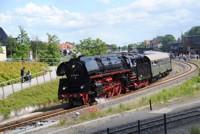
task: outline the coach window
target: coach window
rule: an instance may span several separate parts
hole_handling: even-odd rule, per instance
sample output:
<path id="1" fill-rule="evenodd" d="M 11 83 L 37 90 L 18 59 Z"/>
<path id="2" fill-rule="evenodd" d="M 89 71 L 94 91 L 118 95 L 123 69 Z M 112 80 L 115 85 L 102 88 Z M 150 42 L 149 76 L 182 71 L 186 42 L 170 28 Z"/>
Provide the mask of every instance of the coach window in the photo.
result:
<path id="1" fill-rule="evenodd" d="M 157 62 L 155 60 L 154 62 L 153 60 L 152 65 L 156 66 Z"/>

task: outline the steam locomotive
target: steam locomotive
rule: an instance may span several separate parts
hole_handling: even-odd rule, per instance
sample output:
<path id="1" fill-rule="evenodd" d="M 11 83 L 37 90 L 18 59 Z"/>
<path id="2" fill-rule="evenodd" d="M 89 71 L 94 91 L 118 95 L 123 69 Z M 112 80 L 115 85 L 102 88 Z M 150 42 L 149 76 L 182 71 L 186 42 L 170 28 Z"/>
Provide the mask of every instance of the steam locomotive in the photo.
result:
<path id="1" fill-rule="evenodd" d="M 57 71 L 57 75 L 62 77 L 59 81 L 58 96 L 59 100 L 66 100 L 71 105 L 79 105 L 90 104 L 94 102 L 95 98 L 102 97 L 108 98 L 114 96 L 124 93 L 128 91 L 135 90 L 139 88 L 147 86 L 151 82 L 160 78 L 168 74 L 172 70 L 171 61 L 168 53 L 156 52 L 147 52 L 141 56 L 140 54 L 124 53 L 106 55 L 96 56 L 81 56 L 77 58 L 72 59 L 67 62 L 63 62 L 58 66 Z"/>

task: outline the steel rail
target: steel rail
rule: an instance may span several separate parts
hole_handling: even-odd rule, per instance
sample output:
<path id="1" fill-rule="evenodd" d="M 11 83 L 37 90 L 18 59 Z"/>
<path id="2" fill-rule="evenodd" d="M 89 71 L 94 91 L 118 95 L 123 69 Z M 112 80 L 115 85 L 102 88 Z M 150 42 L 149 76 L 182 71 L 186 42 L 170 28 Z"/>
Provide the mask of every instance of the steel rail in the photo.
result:
<path id="1" fill-rule="evenodd" d="M 15 128 L 29 124 L 33 123 L 31 122 L 39 121 L 52 117 L 59 115 L 60 115 L 71 112 L 88 107 L 85 105 L 83 106 L 77 107 L 65 110 L 61 108 L 56 110 L 46 112 L 36 115 L 32 116 L 22 119 L 15 121 L 10 122 L 2 125 L 0 125 L 0 132 L 7 130 L 13 129 Z"/>

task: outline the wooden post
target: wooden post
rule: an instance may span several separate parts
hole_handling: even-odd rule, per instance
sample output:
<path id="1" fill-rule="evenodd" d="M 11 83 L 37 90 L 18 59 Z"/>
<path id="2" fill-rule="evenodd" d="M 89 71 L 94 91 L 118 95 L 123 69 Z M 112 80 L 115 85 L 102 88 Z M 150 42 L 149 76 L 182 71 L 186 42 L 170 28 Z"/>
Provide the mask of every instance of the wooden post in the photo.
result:
<path id="1" fill-rule="evenodd" d="M 38 76 L 36 76 L 37 84 L 38 85 L 39 84 L 38 81 Z"/>
<path id="2" fill-rule="evenodd" d="M 43 77 L 45 83 L 45 77 L 43 72 Z"/>
<path id="3" fill-rule="evenodd" d="M 13 82 L 11 82 L 13 94 L 15 91 L 14 90 L 14 86 Z"/>
<path id="4" fill-rule="evenodd" d="M 51 74 L 51 70 L 50 72 L 49 70 L 50 80 L 52 80 Z"/>
<path id="5" fill-rule="evenodd" d="M 5 96 L 4 87 L 2 86 L 3 98 L 4 100 Z"/>
<path id="6" fill-rule="evenodd" d="M 23 89 L 23 84 L 22 86 L 23 83 L 21 81 L 21 89 Z"/>
<path id="7" fill-rule="evenodd" d="M 151 112 L 152 110 L 152 103 L 150 98 L 149 103 Z"/>

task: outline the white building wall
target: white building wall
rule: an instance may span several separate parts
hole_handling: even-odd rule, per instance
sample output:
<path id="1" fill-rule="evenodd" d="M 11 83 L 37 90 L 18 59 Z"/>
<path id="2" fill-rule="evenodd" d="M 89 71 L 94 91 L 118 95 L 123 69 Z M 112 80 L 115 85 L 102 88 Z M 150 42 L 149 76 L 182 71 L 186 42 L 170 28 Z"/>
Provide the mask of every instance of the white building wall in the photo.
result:
<path id="1" fill-rule="evenodd" d="M 0 51 L 0 61 L 6 61 L 7 59 L 6 54 L 7 56 L 6 51 L 6 47 L 5 46 L 1 46 L 3 50 L 2 54 Z"/>

